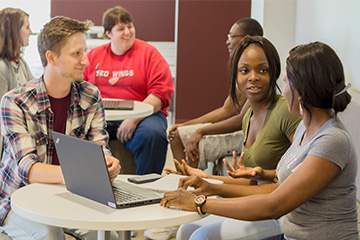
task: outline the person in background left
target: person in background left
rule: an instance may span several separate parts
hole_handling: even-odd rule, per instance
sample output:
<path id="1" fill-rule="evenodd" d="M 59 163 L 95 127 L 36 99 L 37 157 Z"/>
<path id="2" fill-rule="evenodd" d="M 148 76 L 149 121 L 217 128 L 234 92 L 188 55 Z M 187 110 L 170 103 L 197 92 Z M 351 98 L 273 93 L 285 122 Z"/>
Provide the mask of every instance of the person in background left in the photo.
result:
<path id="1" fill-rule="evenodd" d="M 62 183 L 63 179 L 51 132 L 52 130 L 83 139 L 102 145 L 106 158 L 110 180 L 114 180 L 120 171 L 120 165 L 118 160 L 112 157 L 107 145 L 108 135 L 105 129 L 104 111 L 99 90 L 91 84 L 83 81 L 83 70 L 88 64 L 86 53 L 86 45 L 85 34 L 92 24 L 90 21 L 83 22 L 63 17 L 56 17 L 44 26 L 38 37 L 38 49 L 44 69 L 44 74 L 39 78 L 26 83 L 12 90 L 3 96 L 1 102 L 1 129 L 4 139 L 4 153 L 0 168 L 0 229 L 12 238 L 19 240 L 35 239 L 54 240 L 65 239 L 64 230 L 58 227 L 38 223 L 20 216 L 11 210 L 11 195 L 20 188 L 31 183 Z M 96 239 L 96 231 L 85 231 L 86 235 L 83 239 Z"/>
<path id="2" fill-rule="evenodd" d="M 84 69 L 84 80 L 94 84 L 98 87 L 103 98 L 113 98 L 142 101 L 151 105 L 155 108 L 152 115 L 145 118 L 129 119 L 121 121 L 107 121 L 107 130 L 110 136 L 110 140 L 117 139 L 123 143 L 127 150 L 135 154 L 135 161 L 137 165 L 136 174 L 141 175 L 149 173 L 161 173 L 165 163 L 168 143 L 166 130 L 167 126 L 166 116 L 168 115 L 167 111 L 174 89 L 173 80 L 168 63 L 154 46 L 136 38 L 132 14 L 119 5 L 106 11 L 103 16 L 103 25 L 105 34 L 111 42 L 91 49 L 88 55 L 90 65 Z"/>
<path id="3" fill-rule="evenodd" d="M 20 85 L 34 78 L 26 62 L 21 56 L 22 52 L 22 48 L 29 45 L 29 37 L 32 33 L 29 21 L 29 14 L 28 14 L 22 10 L 14 8 L 5 8 L 0 11 L 0 84 L 0 98 L 7 92 Z M 0 136 L 0 154 L 2 154 L 2 146 L 3 140 Z"/>

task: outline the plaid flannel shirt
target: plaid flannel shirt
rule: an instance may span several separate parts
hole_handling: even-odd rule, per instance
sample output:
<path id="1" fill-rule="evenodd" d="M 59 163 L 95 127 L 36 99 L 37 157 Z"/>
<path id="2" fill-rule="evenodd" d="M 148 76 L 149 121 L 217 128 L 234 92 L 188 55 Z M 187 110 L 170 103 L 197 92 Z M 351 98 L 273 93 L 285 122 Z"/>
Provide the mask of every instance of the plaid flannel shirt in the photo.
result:
<path id="1" fill-rule="evenodd" d="M 53 127 L 53 120 L 54 116 L 50 106 L 50 101 L 45 86 L 43 78 L 41 77 L 16 88 L 4 95 L 1 101 L 1 132 L 4 137 L 4 151 L 0 166 L 0 224 L 1 226 L 10 208 L 11 194 L 18 189 L 29 183 L 29 171 L 32 165 L 39 162 L 51 164 L 54 150 L 54 146 L 51 131 Z M 111 155 L 107 145 L 108 139 L 108 134 L 105 129 L 106 125 L 100 92 L 97 88 L 85 81 L 72 82 L 71 95 L 71 101 L 67 116 L 65 134 L 88 140 L 103 145 L 105 155 Z"/>

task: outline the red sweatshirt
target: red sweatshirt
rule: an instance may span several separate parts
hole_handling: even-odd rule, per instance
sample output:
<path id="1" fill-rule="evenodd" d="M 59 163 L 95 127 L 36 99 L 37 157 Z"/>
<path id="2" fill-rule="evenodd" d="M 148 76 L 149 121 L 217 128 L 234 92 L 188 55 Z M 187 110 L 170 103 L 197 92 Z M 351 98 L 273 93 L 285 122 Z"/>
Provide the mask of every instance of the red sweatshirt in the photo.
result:
<path id="1" fill-rule="evenodd" d="M 167 111 L 174 89 L 173 80 L 168 63 L 166 61 L 155 47 L 139 39 L 135 39 L 134 45 L 129 51 L 122 55 L 115 55 L 111 50 L 109 43 L 91 49 L 87 55 L 90 63 L 84 70 L 84 80 L 96 85 L 99 89 L 103 98 L 117 98 L 121 99 L 143 101 L 149 94 L 153 94 L 161 99 L 162 107 L 160 111 L 167 117 Z"/>

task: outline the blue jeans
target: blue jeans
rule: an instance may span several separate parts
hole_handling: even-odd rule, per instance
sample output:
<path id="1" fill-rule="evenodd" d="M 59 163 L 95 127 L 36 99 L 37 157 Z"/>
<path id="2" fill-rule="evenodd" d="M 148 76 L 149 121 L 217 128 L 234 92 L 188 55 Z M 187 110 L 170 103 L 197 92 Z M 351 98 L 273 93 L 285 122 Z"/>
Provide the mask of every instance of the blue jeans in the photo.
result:
<path id="1" fill-rule="evenodd" d="M 161 112 L 157 112 L 141 121 L 138 125 L 135 130 L 132 138 L 127 142 L 124 145 L 126 149 L 135 155 L 135 161 L 137 165 L 137 169 L 136 174 L 141 175 L 151 173 L 157 173 L 161 174 L 165 163 L 168 145 L 167 136 L 166 137 L 167 122 L 165 116 Z M 110 136 L 110 140 L 116 139 L 116 132 L 122 121 L 108 121 L 106 130 L 107 130 Z"/>

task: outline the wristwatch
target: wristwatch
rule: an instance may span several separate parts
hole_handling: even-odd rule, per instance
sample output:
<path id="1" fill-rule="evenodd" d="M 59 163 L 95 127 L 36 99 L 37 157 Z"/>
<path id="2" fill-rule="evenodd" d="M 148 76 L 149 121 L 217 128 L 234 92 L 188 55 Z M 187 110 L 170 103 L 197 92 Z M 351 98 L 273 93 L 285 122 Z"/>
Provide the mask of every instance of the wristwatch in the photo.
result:
<path id="1" fill-rule="evenodd" d="M 206 201 L 207 197 L 203 195 L 200 195 L 195 198 L 195 203 L 197 212 L 201 215 L 202 215 L 206 214 L 202 211 L 202 207 L 203 205 Z"/>

